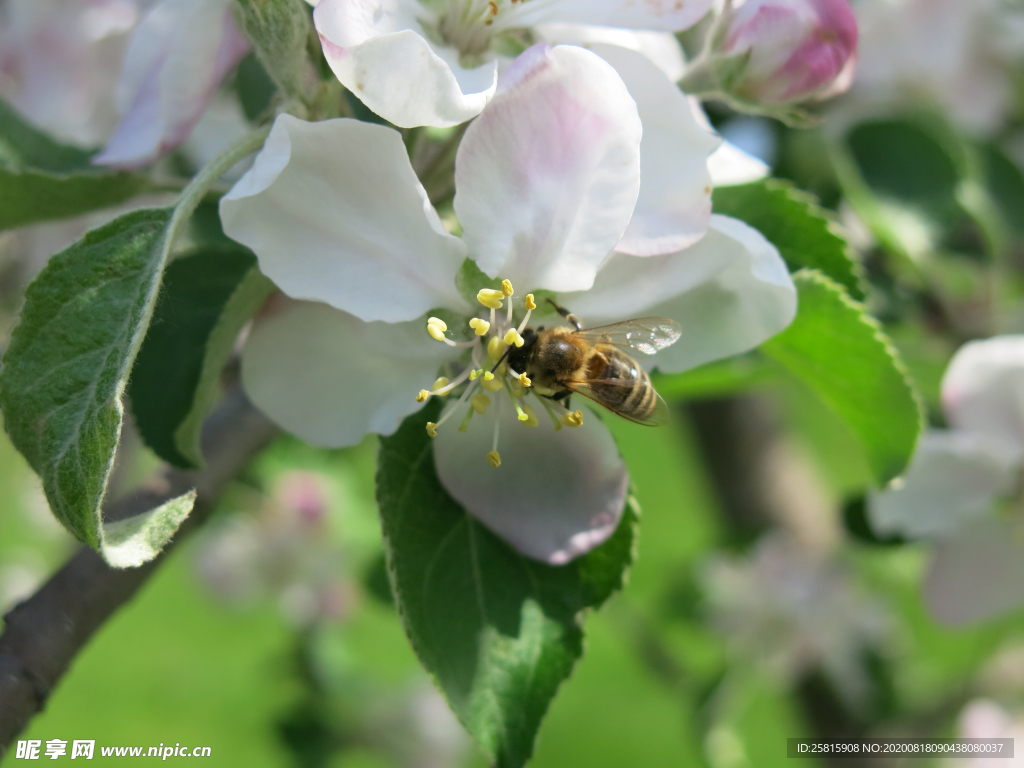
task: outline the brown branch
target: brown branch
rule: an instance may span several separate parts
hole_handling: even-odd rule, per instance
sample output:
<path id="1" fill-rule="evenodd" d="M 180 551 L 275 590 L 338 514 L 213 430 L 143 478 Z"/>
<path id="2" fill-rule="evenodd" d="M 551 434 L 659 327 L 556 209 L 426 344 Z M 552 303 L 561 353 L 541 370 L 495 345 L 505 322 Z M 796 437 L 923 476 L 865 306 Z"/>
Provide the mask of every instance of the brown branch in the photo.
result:
<path id="1" fill-rule="evenodd" d="M 159 558 L 137 569 L 111 570 L 94 550 L 82 546 L 35 594 L 8 612 L 0 642 L 0 762 L 14 739 L 45 704 L 48 696 L 90 637 L 122 605 L 128 601 L 185 534 L 200 525 L 214 509 L 228 483 L 243 471 L 255 454 L 273 439 L 278 430 L 247 401 L 240 391 L 234 391 L 204 425 L 203 445 L 207 466 L 199 471 L 164 470 L 154 483 L 109 506 L 104 515 L 108 519 L 121 519 L 146 511 L 194 487 L 198 492 L 195 508 L 175 539 Z"/>

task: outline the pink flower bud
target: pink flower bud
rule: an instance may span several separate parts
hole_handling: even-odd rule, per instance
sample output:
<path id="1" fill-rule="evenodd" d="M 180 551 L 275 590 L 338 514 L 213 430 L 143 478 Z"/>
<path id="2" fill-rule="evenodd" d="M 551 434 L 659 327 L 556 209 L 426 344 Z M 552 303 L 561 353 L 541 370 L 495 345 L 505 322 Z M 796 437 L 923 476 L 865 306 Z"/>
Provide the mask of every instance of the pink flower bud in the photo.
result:
<path id="1" fill-rule="evenodd" d="M 750 55 L 746 66 L 732 84 L 731 93 L 744 100 L 767 104 L 793 103 L 837 94 L 849 87 L 855 62 L 858 31 L 854 14 L 846 0 L 747 0 L 735 8 L 729 21 L 722 52 L 727 56 Z"/>

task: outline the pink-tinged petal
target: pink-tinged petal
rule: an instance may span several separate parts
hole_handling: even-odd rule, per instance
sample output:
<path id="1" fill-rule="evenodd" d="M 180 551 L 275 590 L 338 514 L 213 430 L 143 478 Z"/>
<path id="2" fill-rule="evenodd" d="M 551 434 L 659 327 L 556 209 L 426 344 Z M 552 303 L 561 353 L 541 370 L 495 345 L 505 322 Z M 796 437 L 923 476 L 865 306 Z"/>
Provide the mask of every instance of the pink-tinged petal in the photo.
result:
<path id="1" fill-rule="evenodd" d="M 417 14 L 424 16 L 427 12 L 412 0 L 321 0 L 314 12 L 314 21 L 328 62 L 339 81 L 376 113 L 399 127 L 431 126 L 444 127 L 457 125 L 477 115 L 495 92 L 498 65 L 493 60 L 470 70 L 459 65 L 457 51 L 432 45 L 423 35 Z"/>
<path id="2" fill-rule="evenodd" d="M 319 300 L 366 320 L 405 321 L 438 307 L 466 308 L 455 287 L 454 278 L 466 255 L 464 243 L 447 233 L 411 166 L 400 134 L 392 129 L 347 118 L 309 123 L 288 115 L 280 115 L 253 166 L 221 201 L 220 211 L 225 233 L 254 250 L 264 273 L 292 298 Z"/>
<path id="3" fill-rule="evenodd" d="M 425 320 L 402 323 L 365 323 L 352 316 L 321 303 L 295 301 L 277 295 L 254 324 L 242 352 L 242 386 L 255 405 L 280 426 L 312 444 L 334 448 L 356 444 L 368 433 L 392 434 L 404 418 L 422 407 L 415 400 L 416 392 L 433 384 L 440 365 L 457 357 L 461 351 L 432 340 L 425 332 Z"/>
<path id="4" fill-rule="evenodd" d="M 721 138 L 699 126 L 687 97 L 643 54 L 620 47 L 597 43 L 589 47 L 613 66 L 625 83 L 636 104 L 643 127 L 640 149 L 641 163 L 641 187 L 632 218 L 615 250 L 638 256 L 647 256 L 677 252 L 693 244 L 705 234 L 710 219 L 712 182 L 708 167 L 708 158 L 721 142 Z"/>
<path id="5" fill-rule="evenodd" d="M 518 9 L 517 22 L 523 26 L 546 23 L 561 23 L 673 32 L 684 30 L 696 23 L 711 9 L 714 0 L 552 0 L 548 2 L 526 2 Z"/>
<path id="6" fill-rule="evenodd" d="M 947 625 L 962 626 L 997 617 L 1020 608 L 1024 602 L 1024 542 L 1021 530 L 1004 521 L 994 519 L 970 525 L 936 545 L 923 588 L 924 601 L 937 620 Z"/>
<path id="7" fill-rule="evenodd" d="M 456 156 L 456 194 L 454 204 L 471 255 L 487 275 L 507 277 L 523 289 L 579 290 L 589 288 L 598 267 L 622 236 L 634 208 L 639 188 L 641 123 L 633 100 L 615 69 L 594 54 L 579 47 L 537 45 L 522 54 L 503 74 L 495 98 L 466 131 Z"/>
<path id="8" fill-rule="evenodd" d="M 589 47 L 597 43 L 613 45 L 642 53 L 673 82 L 679 81 L 685 72 L 685 60 L 682 48 L 674 34 L 669 33 L 575 24 L 552 23 L 540 25 L 534 28 L 534 34 L 540 39 L 552 45 L 567 44 Z"/>
<path id="9" fill-rule="evenodd" d="M 676 372 L 750 350 L 787 327 L 796 313 L 796 293 L 787 269 L 777 249 L 756 230 L 735 219 L 714 214 L 707 234 L 698 243 L 680 252 L 662 256 L 638 257 L 617 253 L 602 267 L 591 291 L 560 295 L 559 302 L 570 309 L 587 325 L 594 326 L 636 317 L 659 316 L 675 319 L 683 328 L 681 339 L 651 360 L 662 372 Z"/>
<path id="10" fill-rule="evenodd" d="M 961 429 L 980 432 L 1002 440 L 1024 457 L 1024 335 L 1004 335 L 985 340 L 969 342 L 959 349 L 950 362 L 942 382 L 942 399 L 945 412 L 951 424 Z"/>
<path id="11" fill-rule="evenodd" d="M 133 33 L 126 56 L 116 104 L 123 119 L 103 152 L 92 160 L 97 164 L 129 169 L 148 165 L 164 153 L 180 145 L 200 118 L 219 83 L 244 55 L 248 46 L 234 24 L 229 0 L 162 0 L 150 12 Z"/>
<path id="12" fill-rule="evenodd" d="M 517 421 L 510 403 L 498 392 L 495 403 L 483 415 L 475 414 L 466 433 L 456 431 L 458 413 L 440 428 L 433 443 L 435 465 L 442 484 L 466 510 L 522 554 L 555 565 L 562 565 L 603 543 L 614 532 L 621 518 L 629 485 L 628 472 L 610 433 L 597 416 L 586 410 L 582 426 L 554 431 L 539 403 L 532 403 L 542 420 L 537 427 L 527 427 Z M 501 418 L 498 448 L 502 465 L 491 468 L 485 456 L 492 450 L 495 422 Z"/>
<path id="13" fill-rule="evenodd" d="M 955 431 L 928 430 L 922 437 L 907 473 L 890 489 L 870 495 L 868 499 L 869 518 L 874 529 L 883 534 L 898 534 L 914 538 L 944 535 L 993 513 L 996 499 L 1010 491 L 1014 484 L 1017 466 L 1015 457 L 1006 453 L 1001 443 L 986 439 L 984 435 Z"/>

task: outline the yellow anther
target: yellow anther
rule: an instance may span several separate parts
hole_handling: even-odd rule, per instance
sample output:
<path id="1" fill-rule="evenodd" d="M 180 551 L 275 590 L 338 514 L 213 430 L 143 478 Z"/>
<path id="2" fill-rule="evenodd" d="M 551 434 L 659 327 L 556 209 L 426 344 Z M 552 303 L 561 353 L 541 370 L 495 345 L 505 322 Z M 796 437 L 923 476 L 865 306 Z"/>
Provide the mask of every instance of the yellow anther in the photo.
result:
<path id="1" fill-rule="evenodd" d="M 523 405 L 523 411 L 525 412 L 526 418 L 524 419 L 522 414 L 519 415 L 519 420 L 529 427 L 536 427 L 539 423 L 535 413 L 531 406 L 527 405 Z"/>
<path id="2" fill-rule="evenodd" d="M 426 430 L 429 437 L 434 438 L 437 436 L 436 428 L 437 424 L 433 422 L 427 422 L 426 426 Z"/>
<path id="3" fill-rule="evenodd" d="M 501 461 L 500 454 L 495 450 L 491 450 L 487 455 L 487 460 L 491 467 L 496 468 L 500 467 Z"/>
<path id="4" fill-rule="evenodd" d="M 482 393 L 477 393 L 470 398 L 470 403 L 473 409 L 478 413 L 483 414 L 491 402 L 489 397 Z"/>
<path id="5" fill-rule="evenodd" d="M 529 310 L 533 310 L 537 308 L 534 295 L 532 293 L 525 296 L 525 307 Z"/>
<path id="6" fill-rule="evenodd" d="M 493 373 L 489 371 L 488 371 L 483 374 L 484 381 L 490 381 L 494 379 L 495 378 Z"/>
<path id="7" fill-rule="evenodd" d="M 451 381 L 446 377 L 443 376 L 436 379 L 432 386 L 431 391 L 432 393 L 447 386 Z"/>
<path id="8" fill-rule="evenodd" d="M 560 418 L 561 423 L 566 426 L 573 427 L 581 426 L 583 422 L 583 416 L 582 411 L 578 410 L 574 412 L 567 413 Z"/>
<path id="9" fill-rule="evenodd" d="M 504 353 L 507 345 L 501 337 L 494 336 L 489 340 L 487 350 L 488 350 L 488 354 L 492 360 L 496 361 L 500 359 Z"/>
<path id="10" fill-rule="evenodd" d="M 469 379 L 470 381 L 474 381 L 480 376 L 484 373 L 483 369 L 476 369 L 470 372 Z"/>
<path id="11" fill-rule="evenodd" d="M 482 387 L 489 392 L 498 392 L 503 388 L 503 384 L 502 380 L 493 377 L 493 374 L 489 380 L 486 376 L 482 383 Z"/>
<path id="12" fill-rule="evenodd" d="M 430 392 L 422 388 L 416 396 L 416 402 L 421 403 L 426 401 L 430 396 Z"/>
<path id="13" fill-rule="evenodd" d="M 509 297 L 513 295 L 514 291 L 512 284 L 507 278 L 502 281 L 502 293 L 505 298 Z"/>
<path id="14" fill-rule="evenodd" d="M 478 301 L 483 305 L 491 309 L 499 309 L 503 306 L 502 301 L 504 294 L 502 290 L 488 289 L 481 289 L 477 295 Z"/>
<path id="15" fill-rule="evenodd" d="M 474 318 L 469 321 L 469 326 L 475 331 L 476 335 L 481 336 L 486 335 L 490 328 L 490 323 L 487 321 L 480 318 Z"/>
<path id="16" fill-rule="evenodd" d="M 435 317 L 429 317 L 427 323 L 427 330 L 430 335 L 437 340 L 442 341 L 446 339 L 444 335 L 447 330 L 447 326 L 445 322 L 439 318 Z"/>
<path id="17" fill-rule="evenodd" d="M 530 387 L 532 383 L 531 379 L 527 375 L 525 372 L 519 375 L 518 380 L 520 384 L 524 387 Z"/>
<path id="18" fill-rule="evenodd" d="M 513 344 L 517 347 L 521 347 L 525 344 L 523 338 L 516 329 L 512 328 L 504 335 L 504 341 L 506 345 L 511 345 Z"/>

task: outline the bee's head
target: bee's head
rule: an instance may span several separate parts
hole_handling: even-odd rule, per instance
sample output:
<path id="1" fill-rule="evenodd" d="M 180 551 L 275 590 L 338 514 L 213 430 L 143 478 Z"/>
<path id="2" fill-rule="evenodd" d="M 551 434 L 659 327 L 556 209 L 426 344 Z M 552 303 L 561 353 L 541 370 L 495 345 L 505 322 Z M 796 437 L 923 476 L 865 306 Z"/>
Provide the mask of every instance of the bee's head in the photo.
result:
<path id="1" fill-rule="evenodd" d="M 534 347 L 538 338 L 538 333 L 531 328 L 527 328 L 523 332 L 522 336 L 524 344 L 520 347 L 511 347 L 508 354 L 507 359 L 508 366 L 512 369 L 518 372 L 525 372 L 528 368 L 528 364 Z"/>

